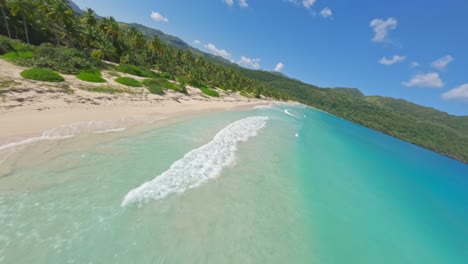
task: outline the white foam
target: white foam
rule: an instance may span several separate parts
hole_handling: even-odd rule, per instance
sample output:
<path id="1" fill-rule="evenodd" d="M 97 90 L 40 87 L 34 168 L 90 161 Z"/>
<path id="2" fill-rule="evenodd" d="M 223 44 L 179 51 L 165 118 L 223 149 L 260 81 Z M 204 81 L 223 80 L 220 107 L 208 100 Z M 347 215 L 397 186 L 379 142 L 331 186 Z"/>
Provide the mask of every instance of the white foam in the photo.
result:
<path id="1" fill-rule="evenodd" d="M 161 199 L 173 193 L 181 193 L 188 189 L 194 188 L 205 182 L 218 176 L 221 172 L 223 168 L 231 164 L 235 161 L 235 154 L 238 143 L 247 141 L 250 137 L 255 137 L 261 129 L 265 127 L 269 117 L 255 116 L 239 120 L 229 125 L 216 134 L 212 141 L 204 145 L 185 154 L 183 158 L 173 163 L 170 168 L 155 178 L 128 192 L 121 204 L 123 206 L 137 202 L 144 202 L 150 199 Z"/>
<path id="2" fill-rule="evenodd" d="M 57 140 L 69 138 L 74 136 L 73 135 L 59 136 L 48 136 L 48 133 L 44 133 L 42 136 L 30 138 L 28 139 L 16 142 L 8 143 L 0 146 L 0 150 L 3 150 L 17 147 L 21 146 L 40 141 L 49 140 Z"/>
<path id="3" fill-rule="evenodd" d="M 122 127 L 120 128 L 111 129 L 96 131 L 95 133 L 99 134 L 103 133 L 118 132 L 122 132 L 126 130 L 128 128 L 124 127 Z"/>
<path id="4" fill-rule="evenodd" d="M 290 112 L 292 111 L 290 109 L 286 109 L 284 110 L 283 110 L 285 114 L 289 115 L 290 116 L 295 118 L 299 118 L 299 116 L 297 116 Z"/>
<path id="5" fill-rule="evenodd" d="M 299 137 L 299 133 L 297 133 L 296 132 L 295 137 Z"/>
<path id="6" fill-rule="evenodd" d="M 254 106 L 253 109 L 269 109 L 273 108 L 273 105 L 269 104 L 271 105 L 262 105 Z"/>

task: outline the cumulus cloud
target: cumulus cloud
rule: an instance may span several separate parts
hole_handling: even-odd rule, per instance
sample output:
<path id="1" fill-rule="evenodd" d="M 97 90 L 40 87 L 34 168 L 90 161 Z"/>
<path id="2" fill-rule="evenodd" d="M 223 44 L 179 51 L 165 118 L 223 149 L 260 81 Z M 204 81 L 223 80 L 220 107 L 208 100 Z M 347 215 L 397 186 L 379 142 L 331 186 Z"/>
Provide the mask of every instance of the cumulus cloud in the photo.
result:
<path id="1" fill-rule="evenodd" d="M 154 21 L 161 22 L 167 22 L 169 21 L 168 18 L 165 17 L 160 14 L 161 13 L 155 12 L 153 11 L 150 16 Z"/>
<path id="2" fill-rule="evenodd" d="M 394 55 L 393 57 L 389 59 L 385 57 L 382 57 L 378 62 L 383 65 L 392 65 L 398 62 L 403 61 L 406 59 L 406 56 L 404 56 Z"/>
<path id="3" fill-rule="evenodd" d="M 231 58 L 231 54 L 225 50 L 221 49 L 219 49 L 214 45 L 210 43 L 210 44 L 205 45 L 204 47 L 208 49 L 211 53 L 215 55 L 220 56 L 226 59 L 230 59 Z"/>
<path id="4" fill-rule="evenodd" d="M 254 69 L 258 69 L 260 66 L 260 59 L 256 58 L 257 59 L 253 59 L 243 56 L 241 56 L 241 58 L 238 62 L 238 64 L 244 66 L 249 67 Z"/>
<path id="5" fill-rule="evenodd" d="M 442 98 L 448 100 L 458 100 L 468 102 L 468 83 L 467 83 L 460 86 L 446 92 L 441 95 Z"/>
<path id="6" fill-rule="evenodd" d="M 440 88 L 444 86 L 444 84 L 439 75 L 439 73 L 433 72 L 429 73 L 425 73 L 427 74 L 420 73 L 415 75 L 411 80 L 407 82 L 403 82 L 403 85 L 410 87 L 419 87 L 436 88 Z"/>
<path id="7" fill-rule="evenodd" d="M 324 9 L 320 11 L 320 16 L 324 17 L 325 18 L 331 17 L 333 14 L 331 9 L 327 7 L 325 8 Z"/>
<path id="8" fill-rule="evenodd" d="M 315 4 L 316 0 L 303 0 L 302 3 L 304 7 L 309 9 L 310 8 Z"/>
<path id="9" fill-rule="evenodd" d="M 243 8 L 249 7 L 248 6 L 247 0 L 239 0 L 239 6 Z"/>
<path id="10" fill-rule="evenodd" d="M 276 72 L 281 72 L 283 70 L 284 66 L 284 64 L 280 62 L 280 63 L 277 64 L 274 70 Z"/>
<path id="11" fill-rule="evenodd" d="M 233 0 L 225 0 L 225 3 L 229 6 L 231 7 L 233 4 Z"/>
<path id="12" fill-rule="evenodd" d="M 203 43 L 199 40 L 194 40 L 194 43 L 197 45 L 199 45 Z"/>
<path id="13" fill-rule="evenodd" d="M 443 57 L 439 59 L 438 59 L 431 64 L 431 66 L 435 68 L 440 70 L 444 70 L 454 59 L 451 55 L 448 55 Z"/>
<path id="14" fill-rule="evenodd" d="M 397 20 L 393 18 L 389 18 L 385 20 L 379 18 L 377 19 L 373 19 L 370 23 L 370 27 L 372 27 L 375 34 L 372 40 L 372 41 L 377 42 L 383 42 L 387 40 L 388 40 L 388 35 L 390 30 L 395 30 L 398 24 Z"/>

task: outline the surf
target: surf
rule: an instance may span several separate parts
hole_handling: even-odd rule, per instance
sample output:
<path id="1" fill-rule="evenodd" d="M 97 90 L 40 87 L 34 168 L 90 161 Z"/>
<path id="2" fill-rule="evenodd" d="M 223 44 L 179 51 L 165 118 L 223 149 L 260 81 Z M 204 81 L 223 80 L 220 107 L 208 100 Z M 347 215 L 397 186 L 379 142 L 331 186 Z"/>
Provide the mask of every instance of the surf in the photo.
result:
<path id="1" fill-rule="evenodd" d="M 259 116 L 254 116 L 242 119 L 232 123 L 224 128 L 215 135 L 212 141 L 204 145 L 185 154 L 183 158 L 173 163 L 170 168 L 155 178 L 128 192 L 122 201 L 121 206 L 126 206 L 132 203 L 137 203 L 146 202 L 151 199 L 158 200 L 174 193 L 182 193 L 187 190 L 198 186 L 211 179 L 218 177 L 223 168 L 234 162 L 238 144 L 258 135 L 259 131 L 265 127 L 269 117 Z"/>

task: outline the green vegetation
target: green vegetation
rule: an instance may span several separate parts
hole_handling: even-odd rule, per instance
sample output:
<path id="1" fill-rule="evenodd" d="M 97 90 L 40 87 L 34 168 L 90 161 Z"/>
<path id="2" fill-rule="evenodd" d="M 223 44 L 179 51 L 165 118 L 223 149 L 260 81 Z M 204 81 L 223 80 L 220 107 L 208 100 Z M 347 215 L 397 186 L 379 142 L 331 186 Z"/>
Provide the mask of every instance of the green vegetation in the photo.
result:
<path id="1" fill-rule="evenodd" d="M 3 36 L 0 36 L 0 55 L 2 55 L 2 58 L 9 61 L 17 63 L 24 60 L 30 59 L 34 56 L 34 52 L 35 46 L 27 45 L 19 41 L 11 40 Z"/>
<path id="2" fill-rule="evenodd" d="M 463 161 L 468 162 L 468 117 L 460 117 L 452 116 L 434 109 L 426 108 L 401 100 L 381 97 L 366 97 L 358 89 L 324 89 L 295 80 L 278 73 L 245 69 L 218 57 L 204 53 L 191 47 L 180 39 L 140 25 L 119 23 L 112 17 L 98 18 L 93 10 L 89 9 L 78 15 L 71 11 L 65 0 L 50 0 L 46 1 L 6 1 L 4 6 L 5 16 L 9 18 L 9 23 L 0 29 L 0 34 L 23 40 L 27 44 L 4 37 L 0 37 L 0 56 L 22 66 L 44 68 L 67 74 L 78 74 L 84 71 L 92 71 L 109 69 L 149 78 L 145 83 L 151 93 L 160 93 L 167 89 L 188 93 L 185 86 L 189 85 L 200 88 L 206 95 L 215 96 L 213 88 L 218 87 L 224 90 L 238 92 L 242 95 L 251 98 L 269 97 L 279 100 L 294 100 L 317 108 L 359 124 L 369 127 Z M 133 79 L 117 78 L 126 85 L 141 87 L 141 83 Z M 115 91 L 111 88 L 93 87 L 93 91 Z M 117 67 L 101 63 L 101 59 L 122 65 Z M 22 12 L 12 12 L 19 4 Z M 177 80 L 179 84 L 167 80 Z"/>
<path id="3" fill-rule="evenodd" d="M 160 94 L 160 95 L 164 94 L 164 90 L 171 90 L 182 93 L 187 94 L 188 94 L 184 84 L 179 84 L 179 85 L 164 78 L 158 77 L 155 78 L 147 79 L 143 81 L 143 85 L 144 85 L 148 88 L 150 92 L 156 94 Z"/>
<path id="4" fill-rule="evenodd" d="M 142 82 L 145 87 L 147 87 L 150 92 L 151 93 L 160 95 L 164 95 L 164 89 L 162 85 L 161 86 L 161 81 L 158 79 L 146 79 Z"/>
<path id="5" fill-rule="evenodd" d="M 122 72 L 125 73 L 142 77 L 149 77 L 147 78 L 155 77 L 155 74 L 149 70 L 142 67 L 137 66 L 133 65 L 120 65 L 117 69 L 117 70 Z"/>
<path id="6" fill-rule="evenodd" d="M 106 85 L 102 86 L 83 86 L 79 88 L 81 89 L 92 92 L 100 93 L 115 94 L 122 93 L 135 94 L 135 91 L 130 89 L 124 89 L 113 87 L 109 85 Z"/>
<path id="7" fill-rule="evenodd" d="M 31 68 L 33 69 L 28 69 L 21 72 L 21 76 L 24 78 L 33 80 L 51 82 L 60 82 L 64 81 L 64 78 L 59 74 L 55 72 L 48 69 L 36 68 Z"/>
<path id="8" fill-rule="evenodd" d="M 143 85 L 142 83 L 138 81 L 133 78 L 127 77 L 120 77 L 115 79 L 116 82 L 127 86 L 134 87 L 143 87 Z"/>
<path id="9" fill-rule="evenodd" d="M 83 71 L 75 77 L 83 81 L 91 82 L 100 83 L 106 82 L 106 80 L 102 78 L 100 72 L 98 71 Z"/>
<path id="10" fill-rule="evenodd" d="M 212 97 L 218 97 L 220 96 L 218 92 L 214 90 L 207 88 L 201 88 L 199 89 L 203 92 L 202 93 Z"/>

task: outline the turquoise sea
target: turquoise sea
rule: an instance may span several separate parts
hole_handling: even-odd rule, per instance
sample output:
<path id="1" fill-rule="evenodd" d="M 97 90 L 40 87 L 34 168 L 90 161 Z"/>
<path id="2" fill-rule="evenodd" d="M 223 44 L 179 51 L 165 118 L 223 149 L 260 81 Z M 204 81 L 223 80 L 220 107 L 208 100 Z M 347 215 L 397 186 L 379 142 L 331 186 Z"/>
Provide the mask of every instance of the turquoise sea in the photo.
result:
<path id="1" fill-rule="evenodd" d="M 0 263 L 327 263 L 384 264 L 388 263 L 455 264 L 468 262 L 468 165 L 319 111 L 298 105 L 276 105 L 248 110 L 206 114 L 184 119 L 172 120 L 163 125 L 158 122 L 127 128 L 105 129 L 100 133 L 86 132 L 63 137 L 39 138 L 3 148 L 0 167 Z"/>

